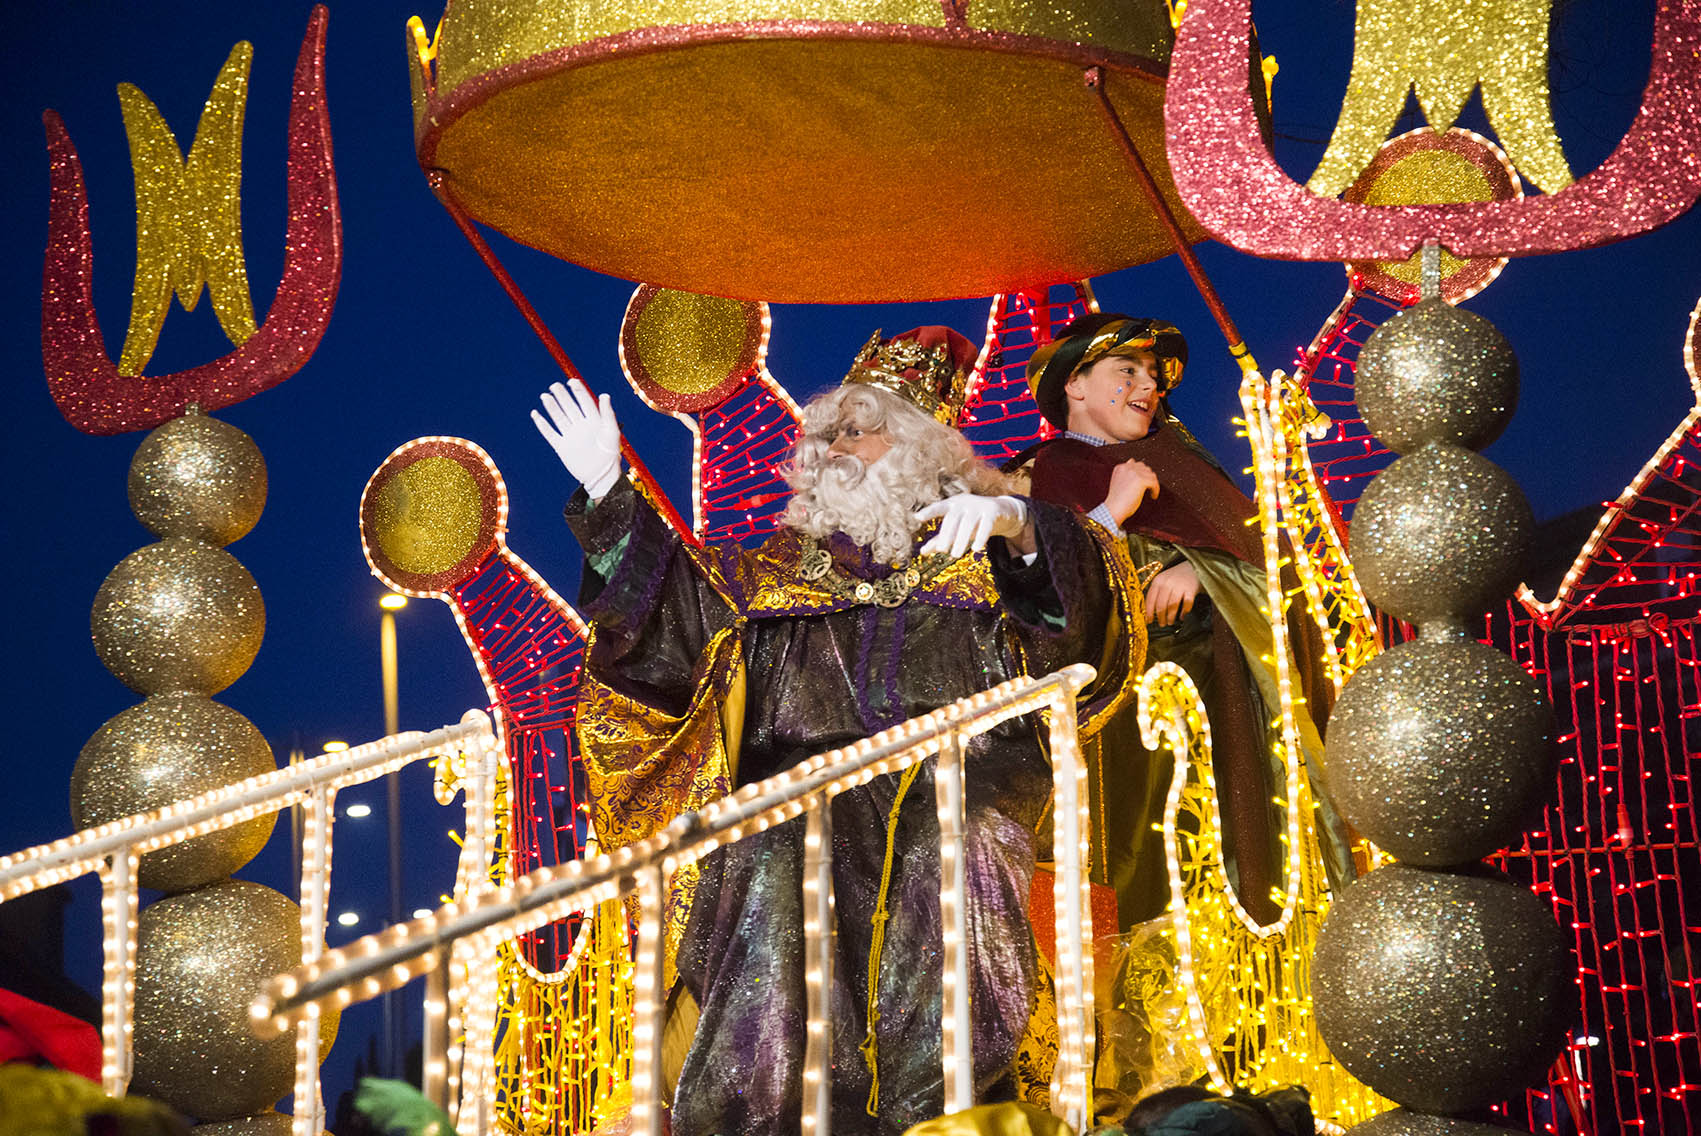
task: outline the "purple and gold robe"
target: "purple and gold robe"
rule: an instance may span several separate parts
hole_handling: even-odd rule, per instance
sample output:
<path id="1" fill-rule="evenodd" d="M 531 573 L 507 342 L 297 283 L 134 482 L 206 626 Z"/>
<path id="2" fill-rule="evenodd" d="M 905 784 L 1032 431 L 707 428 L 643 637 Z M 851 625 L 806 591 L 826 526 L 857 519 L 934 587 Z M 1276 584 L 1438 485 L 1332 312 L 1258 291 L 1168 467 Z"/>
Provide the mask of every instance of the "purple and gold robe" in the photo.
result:
<path id="1" fill-rule="evenodd" d="M 1040 555 L 1026 565 L 995 539 L 988 551 L 930 568 L 895 606 L 860 601 L 843 593 L 893 574 L 842 535 L 824 542 L 839 589 L 803 580 L 801 563 L 817 542 L 784 528 L 757 548 L 690 548 L 624 480 L 594 507 L 575 497 L 567 517 L 588 558 L 581 609 L 593 622 L 578 729 L 591 784 L 594 824 L 605 849 L 648 836 L 682 811 L 1011 678 L 1088 661 L 1101 671 L 1081 706 L 1084 730 L 1126 701 L 1142 661 L 1145 637 L 1125 550 L 1062 507 L 1032 504 Z M 896 773 L 837 796 L 832 807 L 837 940 L 833 990 L 833 1131 L 895 1135 L 944 1107 L 940 1058 L 941 966 L 937 824 L 927 769 L 898 808 Z M 805 1015 L 801 887 L 803 827 L 800 819 L 718 850 L 674 893 L 670 945 L 681 986 L 701 1012 L 678 1078 L 671 1120 L 674 1136 L 791 1134 L 799 1127 Z M 1050 768 L 1033 719 L 1009 721 L 971 740 L 966 749 L 967 860 L 975 1081 L 981 1100 L 1013 1098 L 1015 1050 L 1029 1022 L 1039 976 L 1027 913 L 1035 834 L 1050 801 Z M 872 1076 L 865 1060 L 871 921 L 889 859 L 888 920 L 876 987 L 878 1100 L 870 1115 Z"/>

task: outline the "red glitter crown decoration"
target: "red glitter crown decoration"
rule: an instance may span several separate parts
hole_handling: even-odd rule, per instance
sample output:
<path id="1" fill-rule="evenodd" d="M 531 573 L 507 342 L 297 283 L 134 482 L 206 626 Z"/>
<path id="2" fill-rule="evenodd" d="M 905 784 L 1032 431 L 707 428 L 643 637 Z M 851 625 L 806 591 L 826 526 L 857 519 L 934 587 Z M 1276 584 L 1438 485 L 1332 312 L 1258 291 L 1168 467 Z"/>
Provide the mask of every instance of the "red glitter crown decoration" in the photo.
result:
<path id="1" fill-rule="evenodd" d="M 122 375 L 108 354 L 95 312 L 92 292 L 93 256 L 86 191 L 79 156 L 59 115 L 49 109 L 44 115 L 51 166 L 49 236 L 44 268 L 42 324 L 43 361 L 50 392 L 67 422 L 85 433 L 105 435 L 151 428 L 182 414 L 193 403 L 209 411 L 232 405 L 290 378 L 313 355 L 328 322 L 341 277 L 341 228 L 325 93 L 324 52 L 328 12 L 323 5 L 313 8 L 295 67 L 288 133 L 286 257 L 279 288 L 263 325 L 229 354 L 188 370 L 147 378 Z"/>

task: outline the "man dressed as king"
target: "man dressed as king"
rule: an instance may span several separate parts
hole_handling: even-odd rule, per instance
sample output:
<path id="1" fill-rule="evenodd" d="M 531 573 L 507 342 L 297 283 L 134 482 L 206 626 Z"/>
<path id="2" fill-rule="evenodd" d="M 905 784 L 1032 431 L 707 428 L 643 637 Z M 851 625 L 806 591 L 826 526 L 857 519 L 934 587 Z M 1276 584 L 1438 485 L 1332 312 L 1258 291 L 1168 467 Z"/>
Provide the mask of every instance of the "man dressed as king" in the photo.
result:
<path id="1" fill-rule="evenodd" d="M 586 556 L 581 610 L 592 622 L 578 726 L 599 840 L 612 848 L 652 834 L 682 811 L 1012 678 L 1089 662 L 1100 674 L 1079 703 L 1083 732 L 1127 701 L 1144 656 L 1142 605 L 1123 543 L 1068 508 L 1019 498 L 950 425 L 959 413 L 976 350 L 946 328 L 919 328 L 887 341 L 871 338 L 840 387 L 808 403 L 788 480 L 794 493 L 778 531 L 755 549 L 685 543 L 620 469 L 618 427 L 605 395 L 599 403 L 579 384 L 553 386 L 532 418 L 581 486 L 566 517 Z M 800 1126 L 806 1006 L 802 924 L 803 821 L 797 819 L 716 850 L 674 894 L 670 946 L 678 977 L 668 1038 L 682 1051 L 670 1118 L 674 1136 L 795 1134 Z M 831 808 L 837 945 L 831 993 L 833 1132 L 894 1135 L 943 1111 L 938 830 L 929 762 L 837 795 Z M 1015 1099 L 1017 1052 L 1043 978 L 1027 916 L 1037 832 L 1049 805 L 1051 770 L 1033 718 L 1019 718 L 972 738 L 965 751 L 973 1075 L 979 1101 Z"/>

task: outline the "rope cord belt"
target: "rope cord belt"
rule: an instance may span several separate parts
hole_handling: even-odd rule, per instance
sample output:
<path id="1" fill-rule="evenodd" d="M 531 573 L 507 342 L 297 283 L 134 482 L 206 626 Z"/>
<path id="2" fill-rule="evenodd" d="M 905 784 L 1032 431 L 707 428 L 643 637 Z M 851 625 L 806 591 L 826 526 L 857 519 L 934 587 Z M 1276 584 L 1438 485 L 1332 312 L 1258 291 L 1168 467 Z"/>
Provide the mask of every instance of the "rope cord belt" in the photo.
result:
<path id="1" fill-rule="evenodd" d="M 878 981 L 886 925 L 889 918 L 887 904 L 895 851 L 896 827 L 900 810 L 909 789 L 922 767 L 918 761 L 903 772 L 887 820 L 886 842 L 881 879 L 875 910 L 871 918 L 871 939 L 868 967 L 867 1033 L 859 1047 L 873 1080 L 865 1110 L 871 1116 L 878 1116 L 879 1091 L 877 1024 L 880 1018 L 878 1007 Z"/>

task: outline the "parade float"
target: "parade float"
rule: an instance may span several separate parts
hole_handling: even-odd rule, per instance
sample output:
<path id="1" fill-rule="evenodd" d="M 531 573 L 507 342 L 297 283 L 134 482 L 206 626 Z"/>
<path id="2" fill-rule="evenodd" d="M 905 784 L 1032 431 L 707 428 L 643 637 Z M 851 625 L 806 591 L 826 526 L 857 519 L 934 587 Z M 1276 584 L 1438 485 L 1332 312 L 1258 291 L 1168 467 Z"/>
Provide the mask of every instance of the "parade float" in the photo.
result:
<path id="1" fill-rule="evenodd" d="M 582 376 L 483 231 L 638 283 L 616 337 L 623 376 L 644 403 L 690 432 L 689 469 L 690 500 L 672 505 L 638 452 L 625 460 L 687 543 L 752 542 L 775 530 L 789 490 L 780 469 L 799 437 L 798 395 L 767 367 L 772 302 L 857 303 L 988 295 L 983 339 L 956 427 L 994 463 L 1052 435 L 1024 379 L 1028 359 L 1074 317 L 1098 310 L 1091 279 L 1172 255 L 1184 261 L 1236 363 L 1279 676 L 1282 844 L 1274 920 L 1254 918 L 1230 881 L 1208 720 L 1184 673 L 1157 666 L 1140 682 L 1140 729 L 1175 758 L 1163 833 L 1170 908 L 1150 933 L 1162 966 L 1097 976 L 1110 998 L 1153 1006 L 1168 1077 L 1257 1092 L 1297 1083 L 1333 1131 L 1476 1132 L 1448 1116 L 1494 1104 L 1514 1128 L 1685 1131 L 1700 1095 L 1687 892 L 1701 876 L 1689 782 L 1695 684 L 1695 412 L 1605 511 L 1551 599 L 1512 588 L 1533 523 L 1516 483 L 1477 453 L 1502 430 L 1519 396 L 1516 356 L 1492 325 L 1453 306 L 1491 285 L 1506 259 L 1602 245 L 1675 220 L 1701 195 L 1701 4 L 1661 0 L 1643 109 L 1611 158 L 1575 182 L 1547 108 L 1547 4 L 1360 2 L 1352 77 L 1329 150 L 1304 188 L 1267 151 L 1269 81 L 1245 0 L 1130 4 L 830 3 L 777 12 L 757 5 L 513 5 L 453 0 L 435 28 L 408 26 L 416 149 L 429 187 L 566 377 Z M 448 606 L 490 700 L 484 719 L 275 772 L 214 695 L 259 649 L 259 593 L 223 548 L 257 520 L 265 477 L 256 449 L 207 414 L 283 381 L 313 353 L 336 293 L 339 222 L 324 122 L 322 12 L 302 48 L 291 128 L 289 265 L 270 314 L 256 324 L 232 248 L 233 158 L 241 53 L 232 56 L 181 173 L 138 186 L 139 263 L 130 334 L 115 365 L 92 318 L 92 257 L 75 148 L 49 119 L 55 183 L 42 326 L 49 387 L 67 420 L 93 435 L 152 429 L 131 470 L 132 502 L 161 541 L 121 564 L 95 601 L 101 661 L 148 700 L 101 728 L 73 776 L 83 834 L 0 861 L 0 898 L 92 870 L 107 882 L 106 1088 L 145 1087 L 203 1121 L 259 1116 L 293 1074 L 297 1133 L 323 1125 L 314 1076 L 322 1027 L 338 1006 L 426 977 L 426 1088 L 467 1132 L 659 1131 L 660 1035 L 692 863 L 716 843 L 808 811 L 857 778 L 953 750 L 983 716 L 1050 707 L 1059 807 L 1079 793 L 1067 677 L 913 723 L 759 791 L 695 803 L 699 825 L 621 827 L 599 811 L 574 732 L 588 624 L 509 543 L 503 474 L 474 441 L 430 435 L 399 446 L 359 498 L 361 548 L 388 587 Z M 464 787 L 470 812 L 452 904 L 328 953 L 321 947 L 333 790 L 420 757 L 438 757 L 441 800 Z M 1191 247 L 1208 236 L 1263 257 L 1346 263 L 1347 294 L 1297 359 L 1256 361 Z M 1092 1123 L 1094 911 L 1061 819 L 1056 897 L 1035 895 L 1036 929 L 1057 973 L 1056 1071 L 1047 1105 L 1079 1131 Z M 1363 837 L 1364 880 L 1333 896 L 1324 871 L 1285 647 L 1291 609 L 1316 622 L 1335 705 L 1325 774 L 1330 797 Z M 199 295 L 199 271 L 237 350 L 193 372 L 137 381 L 171 294 Z M 232 880 L 278 807 L 307 802 L 310 843 L 299 911 Z M 271 906 L 238 973 L 254 1004 L 194 978 L 195 935 Z M 239 1034 L 270 1072 L 227 1101 L 203 1100 L 184 1061 Z M 973 1102 L 958 1067 L 968 999 L 946 982 L 946 1107 Z M 148 731 L 188 734 L 165 797 L 142 794 Z M 831 938 L 832 900 L 805 878 L 809 943 Z M 124 619 L 162 591 L 200 623 Z M 1477 86 L 1498 143 L 1453 124 Z M 1386 137 L 1414 86 L 1428 127 Z M 1675 339 L 1696 391 L 1695 319 Z M 177 894 L 136 912 L 136 880 Z M 175 1019 L 197 1001 L 217 1004 L 188 1029 Z"/>

